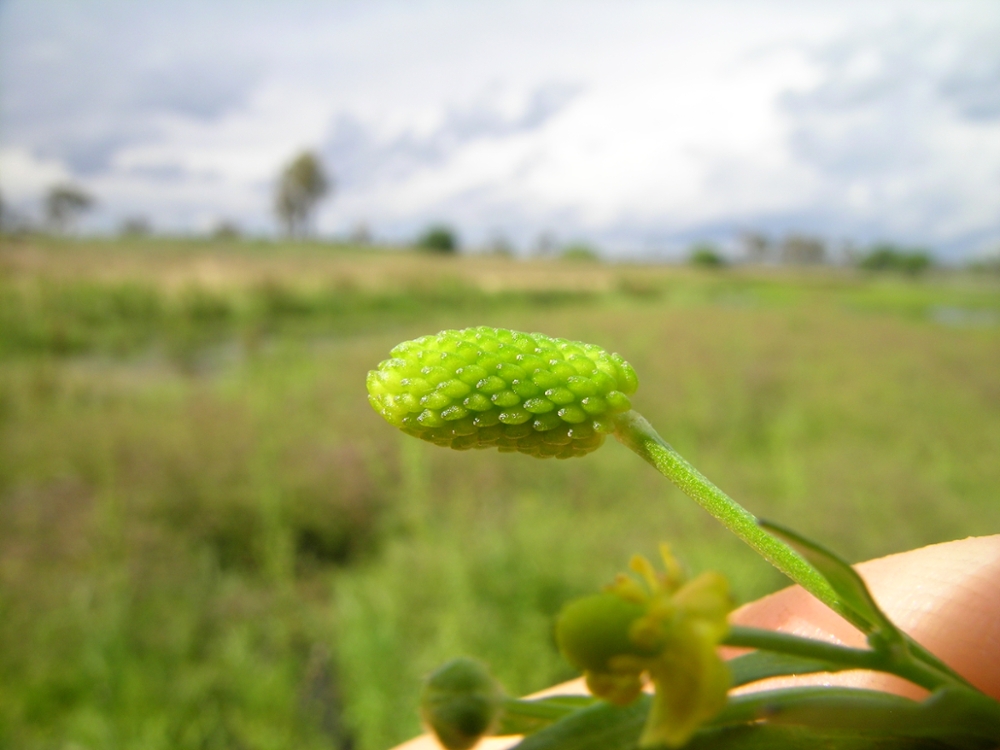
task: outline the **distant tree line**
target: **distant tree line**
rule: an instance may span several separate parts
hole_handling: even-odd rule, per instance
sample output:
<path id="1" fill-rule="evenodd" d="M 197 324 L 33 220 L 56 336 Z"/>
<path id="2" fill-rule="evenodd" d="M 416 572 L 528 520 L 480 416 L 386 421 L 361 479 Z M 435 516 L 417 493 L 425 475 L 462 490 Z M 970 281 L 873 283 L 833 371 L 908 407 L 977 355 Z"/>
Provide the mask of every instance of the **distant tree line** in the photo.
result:
<path id="1" fill-rule="evenodd" d="M 749 232 L 743 234 L 740 239 L 743 261 L 752 264 L 765 264 L 795 266 L 816 266 L 831 262 L 831 257 L 826 242 L 819 238 L 798 234 L 791 234 L 779 241 L 772 241 L 763 234 Z M 915 275 L 925 272 L 934 265 L 933 256 L 928 249 L 906 247 L 881 241 L 861 251 L 849 245 L 842 251 L 841 262 L 867 271 L 888 271 Z M 721 268 L 731 262 L 716 244 L 709 242 L 699 242 L 692 246 L 688 254 L 688 260 L 693 265 L 705 268 Z"/>
<path id="2" fill-rule="evenodd" d="M 690 247 L 687 258 L 692 265 L 716 270 L 736 261 L 752 264 L 808 267 L 834 262 L 873 272 L 894 272 L 912 275 L 924 273 L 934 266 L 934 257 L 928 249 L 881 242 L 861 250 L 849 245 L 831 255 L 826 242 L 817 237 L 794 232 L 776 241 L 758 232 L 745 232 L 739 239 L 740 253 L 735 257 L 728 256 L 716 243 L 700 241 Z M 273 206 L 278 223 L 286 236 L 295 239 L 308 237 L 314 233 L 316 211 L 321 202 L 334 192 L 335 180 L 316 153 L 304 149 L 281 168 L 274 185 Z M 96 199 L 81 186 L 62 181 L 48 189 L 43 202 L 43 229 L 58 234 L 70 234 L 75 231 L 82 216 L 96 205 Z M 532 252 L 539 257 L 557 257 L 569 260 L 599 260 L 602 254 L 595 246 L 583 241 L 560 244 L 552 233 L 547 231 L 540 234 Z M 439 222 L 430 225 L 414 239 L 413 246 L 418 250 L 441 255 L 455 255 L 462 249 L 459 235 L 452 226 Z M 33 222 L 13 209 L 0 197 L 0 231 L 7 233 L 33 231 Z M 119 235 L 134 238 L 153 235 L 153 228 L 146 216 L 129 215 L 119 225 Z M 231 220 L 220 219 L 208 233 L 214 240 L 233 241 L 243 236 L 240 226 Z M 969 262 L 966 267 L 974 271 L 1000 272 L 1000 252 Z M 515 247 L 501 234 L 495 234 L 486 249 L 494 255 L 513 256 Z M 347 238 L 352 244 L 367 245 L 372 242 L 371 230 L 365 222 L 359 222 Z"/>

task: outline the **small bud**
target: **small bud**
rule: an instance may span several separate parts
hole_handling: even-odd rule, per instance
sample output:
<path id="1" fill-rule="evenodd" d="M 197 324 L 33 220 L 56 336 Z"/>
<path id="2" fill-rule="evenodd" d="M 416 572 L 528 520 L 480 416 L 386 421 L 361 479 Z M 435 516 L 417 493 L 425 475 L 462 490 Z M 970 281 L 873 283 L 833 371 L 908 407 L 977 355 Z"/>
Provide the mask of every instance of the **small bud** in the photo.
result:
<path id="1" fill-rule="evenodd" d="M 444 747 L 450 750 L 467 750 L 472 747 L 484 736 L 492 733 L 499 723 L 503 711 L 504 691 L 481 663 L 470 658 L 458 658 L 447 663 L 434 672 L 427 680 L 421 696 L 421 713 L 424 720 Z"/>
<path id="2" fill-rule="evenodd" d="M 572 601 L 564 607 L 556 623 L 556 639 L 561 652 L 568 662 L 582 671 L 602 673 L 610 671 L 610 660 L 621 655 L 654 656 L 660 649 L 660 643 L 648 648 L 639 647 L 631 637 L 633 626 L 645 616 L 647 608 L 642 604 L 626 600 L 616 593 L 604 592 Z"/>
<path id="3" fill-rule="evenodd" d="M 594 345 L 496 328 L 480 327 L 446 331 L 399 344 L 367 379 L 370 403 L 387 421 L 413 436 L 456 449 L 497 447 L 501 452 L 520 452 L 539 457 L 566 458 L 585 455 L 599 447 L 614 428 L 614 416 L 631 408 L 628 396 L 637 389 L 637 375 L 625 360 Z"/>

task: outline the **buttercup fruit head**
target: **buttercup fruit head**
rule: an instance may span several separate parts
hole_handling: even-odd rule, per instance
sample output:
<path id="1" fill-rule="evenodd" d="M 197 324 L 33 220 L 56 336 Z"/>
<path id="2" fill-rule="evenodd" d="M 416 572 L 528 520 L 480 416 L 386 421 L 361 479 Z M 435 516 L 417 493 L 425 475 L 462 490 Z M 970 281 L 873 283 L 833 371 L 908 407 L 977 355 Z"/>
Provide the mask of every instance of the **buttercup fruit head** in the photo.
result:
<path id="1" fill-rule="evenodd" d="M 587 454 L 599 447 L 614 428 L 613 416 L 632 408 L 628 396 L 637 389 L 637 375 L 624 359 L 597 346 L 538 334 L 486 327 L 444 331 L 400 344 L 391 351 L 391 356 L 368 374 L 367 383 L 370 403 L 388 422 L 421 439 L 458 449 L 495 447 L 504 452 L 521 452 L 540 457 L 568 458 Z"/>

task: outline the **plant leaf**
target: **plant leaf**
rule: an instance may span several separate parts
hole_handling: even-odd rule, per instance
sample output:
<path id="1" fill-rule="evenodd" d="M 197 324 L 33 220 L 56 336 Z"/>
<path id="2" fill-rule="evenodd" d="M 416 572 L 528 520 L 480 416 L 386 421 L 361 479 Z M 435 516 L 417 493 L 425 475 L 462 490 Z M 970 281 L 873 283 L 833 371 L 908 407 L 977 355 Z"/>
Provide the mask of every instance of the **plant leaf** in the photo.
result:
<path id="1" fill-rule="evenodd" d="M 985 696 L 967 688 L 943 688 L 921 702 L 878 691 L 817 686 L 752 693 L 731 698 L 726 708 L 712 723 L 740 725 L 763 719 L 770 725 L 791 725 L 831 731 L 864 732 L 874 737 L 906 737 L 947 742 L 949 746 L 984 750 L 995 747 L 1000 738 L 1000 704 Z"/>
<path id="2" fill-rule="evenodd" d="M 885 642 L 902 645 L 906 643 L 904 636 L 879 607 L 861 577 L 848 563 L 823 547 L 782 526 L 761 519 L 758 524 L 767 531 L 789 543 L 798 552 L 825 578 L 840 598 L 843 604 L 867 625 L 867 629 L 862 628 L 866 634 L 878 633 Z"/>
<path id="3" fill-rule="evenodd" d="M 580 710 L 528 737 L 516 746 L 516 750 L 633 750 L 638 747 L 638 741 L 646 720 L 652 700 L 651 696 L 644 694 L 631 704 L 621 707 L 602 702 Z"/>
<path id="4" fill-rule="evenodd" d="M 684 750 L 801 750 L 805 748 L 822 748 L 826 750 L 944 750 L 937 739 L 914 737 L 893 737 L 882 734 L 874 736 L 863 730 L 818 728 L 806 726 L 765 724 L 743 721 L 737 725 L 704 727 L 684 746 Z M 576 711 L 571 715 L 528 737 L 516 746 L 515 750 L 640 750 L 639 740 L 651 703 L 650 696 L 644 695 L 627 707 L 619 707 L 603 702 Z M 979 750 L 983 744 L 957 745 L 967 750 Z"/>
<path id="5" fill-rule="evenodd" d="M 862 732 L 853 732 L 818 730 L 808 727 L 761 724 L 708 728 L 701 731 L 685 746 L 683 750 L 802 750 L 806 748 L 821 748 L 825 750 L 944 750 L 938 741 L 910 738 L 873 737 Z"/>
<path id="6" fill-rule="evenodd" d="M 504 712 L 499 726 L 493 734 L 498 735 L 532 734 L 581 709 L 593 705 L 597 700 L 591 695 L 557 695 L 535 700 L 510 699 L 504 703 Z"/>
<path id="7" fill-rule="evenodd" d="M 985 696 L 964 688 L 941 689 L 922 702 L 876 691 L 823 687 L 807 687 L 749 694 L 731 698 L 726 708 L 685 745 L 685 750 L 796 750 L 821 747 L 825 750 L 942 750 L 943 746 L 963 750 L 988 750 L 1000 742 L 1000 705 Z M 601 702 L 577 710 L 522 741 L 515 750 L 637 750 L 652 698 L 647 694 L 624 708 Z"/>

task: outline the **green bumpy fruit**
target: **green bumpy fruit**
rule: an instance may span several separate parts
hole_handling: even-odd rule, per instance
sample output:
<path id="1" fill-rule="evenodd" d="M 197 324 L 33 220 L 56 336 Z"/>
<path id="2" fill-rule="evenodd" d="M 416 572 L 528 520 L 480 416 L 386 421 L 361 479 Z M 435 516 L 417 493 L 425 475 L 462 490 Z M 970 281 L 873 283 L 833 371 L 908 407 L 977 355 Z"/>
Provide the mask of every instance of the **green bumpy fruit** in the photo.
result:
<path id="1" fill-rule="evenodd" d="M 637 390 L 637 375 L 624 359 L 597 346 L 534 333 L 526 333 L 487 327 L 445 331 L 399 344 L 367 379 L 370 404 L 389 422 L 415 437 L 460 450 L 497 447 L 502 452 L 520 452 L 539 457 L 567 458 L 584 455 L 601 446 L 607 434 L 614 431 L 614 415 L 631 409 L 628 395 Z"/>

